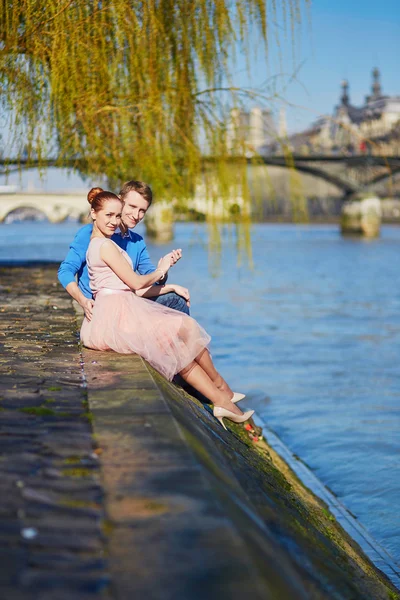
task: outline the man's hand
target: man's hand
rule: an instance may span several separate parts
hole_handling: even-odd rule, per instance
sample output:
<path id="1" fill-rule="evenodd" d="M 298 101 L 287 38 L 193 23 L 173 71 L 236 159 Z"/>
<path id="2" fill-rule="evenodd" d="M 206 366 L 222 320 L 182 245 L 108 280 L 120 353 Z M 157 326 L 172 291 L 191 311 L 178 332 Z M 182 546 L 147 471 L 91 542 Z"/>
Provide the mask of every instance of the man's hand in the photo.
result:
<path id="1" fill-rule="evenodd" d="M 65 289 L 72 298 L 81 306 L 88 321 L 90 321 L 92 317 L 94 302 L 91 298 L 87 298 L 81 291 L 75 281 L 68 283 Z"/>
<path id="2" fill-rule="evenodd" d="M 90 321 L 92 317 L 94 304 L 94 301 L 90 299 L 86 298 L 85 299 L 85 300 L 80 303 L 80 304 L 84 311 L 84 313 L 88 321 Z"/>
<path id="3" fill-rule="evenodd" d="M 188 307 L 190 307 L 190 294 L 188 289 L 176 284 L 175 284 L 170 285 L 170 286 L 174 292 L 185 299 Z"/>

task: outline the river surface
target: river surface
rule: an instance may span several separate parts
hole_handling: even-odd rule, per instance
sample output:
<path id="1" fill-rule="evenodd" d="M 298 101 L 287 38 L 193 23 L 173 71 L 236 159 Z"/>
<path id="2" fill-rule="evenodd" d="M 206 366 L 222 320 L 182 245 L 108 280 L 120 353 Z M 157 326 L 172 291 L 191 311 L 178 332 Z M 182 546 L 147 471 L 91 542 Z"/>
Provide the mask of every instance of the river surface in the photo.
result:
<path id="1" fill-rule="evenodd" d="M 400 228 L 384 226 L 379 240 L 342 239 L 336 226 L 253 225 L 251 238 L 254 266 L 253 271 L 243 258 L 238 266 L 237 239 L 234 227 L 225 227 L 221 233 L 220 254 L 210 254 L 208 225 L 177 224 L 175 242 L 166 246 L 147 245 L 154 262 L 170 247 L 182 247 L 184 258 L 171 270 L 170 281 L 189 287 L 192 298 L 192 315 L 199 320 L 212 336 L 212 353 L 217 366 L 235 390 L 247 394 L 247 404 L 258 411 L 261 417 L 337 496 L 392 556 L 400 563 L 400 377 L 399 373 L 400 327 Z M 0 224 L 0 260 L 61 260 L 67 251 L 69 242 L 79 226 L 75 223 L 53 225 L 46 222 Z"/>

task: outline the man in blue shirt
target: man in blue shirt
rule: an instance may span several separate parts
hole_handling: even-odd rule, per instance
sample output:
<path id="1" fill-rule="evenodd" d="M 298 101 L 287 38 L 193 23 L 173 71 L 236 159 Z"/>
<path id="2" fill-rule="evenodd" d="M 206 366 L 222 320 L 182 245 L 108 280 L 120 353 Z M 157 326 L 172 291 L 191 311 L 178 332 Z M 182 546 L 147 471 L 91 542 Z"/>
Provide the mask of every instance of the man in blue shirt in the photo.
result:
<path id="1" fill-rule="evenodd" d="M 133 180 L 124 184 L 119 196 L 124 200 L 124 206 L 122 212 L 122 220 L 128 229 L 126 234 L 119 232 L 112 235 L 112 240 L 120 247 L 126 251 L 132 260 L 134 270 L 143 275 L 153 272 L 155 268 L 151 261 L 144 241 L 141 236 L 130 230 L 134 228 L 144 217 L 152 201 L 152 192 L 150 187 L 143 182 Z M 92 223 L 84 226 L 79 230 L 70 246 L 70 250 L 58 269 L 58 278 L 60 282 L 67 291 L 82 307 L 87 318 L 91 319 L 94 302 L 92 298 L 86 261 L 86 255 L 93 227 Z M 159 285 L 155 285 L 145 290 L 138 290 L 138 294 L 174 309 L 189 314 L 190 298 L 188 290 L 181 286 L 174 284 L 166 284 L 166 277 Z M 172 266 L 181 258 L 181 250 L 174 250 L 170 253 Z"/>

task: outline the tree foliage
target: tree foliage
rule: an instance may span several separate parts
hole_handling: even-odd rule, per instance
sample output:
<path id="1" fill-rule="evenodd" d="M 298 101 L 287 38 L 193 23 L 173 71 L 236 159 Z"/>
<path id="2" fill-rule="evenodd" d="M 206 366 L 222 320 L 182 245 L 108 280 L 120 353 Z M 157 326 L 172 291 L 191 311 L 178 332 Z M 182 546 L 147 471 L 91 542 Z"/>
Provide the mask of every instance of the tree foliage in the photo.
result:
<path id="1" fill-rule="evenodd" d="M 164 195 L 185 197 L 189 195 L 203 167 L 202 156 L 206 153 L 219 157 L 216 169 L 220 183 L 224 177 L 223 160 L 228 155 L 225 107 L 235 104 L 234 91 L 228 89 L 233 80 L 234 54 L 238 50 L 250 56 L 254 43 L 262 43 L 267 53 L 271 24 L 283 15 L 293 27 L 300 21 L 300 0 L 2 0 L 0 19 L 0 86 L 1 112 L 8 118 L 9 146 L 15 156 L 41 160 L 57 156 L 60 164 L 72 159 L 80 172 L 92 175 L 105 175 L 109 180 L 118 182 L 131 177 L 145 179 Z"/>

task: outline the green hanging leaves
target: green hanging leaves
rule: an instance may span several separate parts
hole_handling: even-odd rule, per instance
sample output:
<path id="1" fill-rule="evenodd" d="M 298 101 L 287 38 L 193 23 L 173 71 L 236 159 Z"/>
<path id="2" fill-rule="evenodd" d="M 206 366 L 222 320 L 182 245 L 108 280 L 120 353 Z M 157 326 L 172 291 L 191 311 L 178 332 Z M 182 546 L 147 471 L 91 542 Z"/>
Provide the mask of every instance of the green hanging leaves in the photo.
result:
<path id="1" fill-rule="evenodd" d="M 227 109 L 237 103 L 236 91 L 231 89 L 233 58 L 236 48 L 249 53 L 253 38 L 262 39 L 266 49 L 268 24 L 276 19 L 278 8 L 288 10 L 290 24 L 296 25 L 300 18 L 300 0 L 142 0 L 100 0 L 96 2 L 80 0 L 5 0 L 1 3 L 0 26 L 0 88 L 1 110 L 8 120 L 8 155 L 35 161 L 57 156 L 60 165 L 69 162 L 83 174 L 103 176 L 118 183 L 129 178 L 145 179 L 164 197 L 190 197 L 204 167 L 204 153 L 218 158 L 216 168 L 211 168 L 219 183 L 233 174 L 222 165 L 230 153 L 227 135 Z"/>

